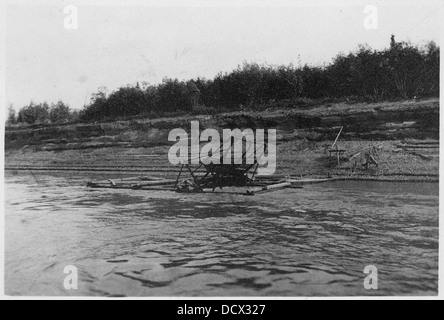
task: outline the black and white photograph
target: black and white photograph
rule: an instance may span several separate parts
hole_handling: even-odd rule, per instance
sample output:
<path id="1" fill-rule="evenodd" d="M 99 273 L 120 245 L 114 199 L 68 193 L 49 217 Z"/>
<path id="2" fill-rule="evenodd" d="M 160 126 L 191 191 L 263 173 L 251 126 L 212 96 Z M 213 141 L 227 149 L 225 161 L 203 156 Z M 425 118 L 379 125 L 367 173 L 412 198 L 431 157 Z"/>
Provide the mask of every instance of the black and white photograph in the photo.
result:
<path id="1" fill-rule="evenodd" d="M 3 299 L 172 299 L 176 300 L 227 299 L 348 299 L 439 298 L 440 265 L 439 208 L 440 126 L 440 49 L 444 17 L 444 0 L 393 0 L 281 0 L 275 1 L 161 0 L 5 0 L 1 6 L 1 72 L 3 190 L 0 247 Z M 202 305 L 186 304 L 170 310 L 172 315 L 212 318 L 267 314 L 267 302 L 245 305 L 233 302 L 207 308 Z"/>

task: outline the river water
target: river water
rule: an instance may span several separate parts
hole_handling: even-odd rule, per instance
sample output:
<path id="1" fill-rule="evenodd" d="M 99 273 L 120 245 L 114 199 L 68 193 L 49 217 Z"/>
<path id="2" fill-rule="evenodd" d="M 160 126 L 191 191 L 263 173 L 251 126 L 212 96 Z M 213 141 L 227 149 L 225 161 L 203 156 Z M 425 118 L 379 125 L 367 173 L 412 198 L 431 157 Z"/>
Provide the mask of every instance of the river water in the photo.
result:
<path id="1" fill-rule="evenodd" d="M 175 296 L 179 297 L 274 296 L 436 295 L 438 288 L 438 184 L 421 183 L 335 182 L 249 197 L 224 195 L 189 195 L 161 192 L 86 189 L 86 179 L 46 175 L 7 175 L 6 180 L 6 224 L 5 291 L 10 295 L 47 296 Z M 64 268 L 69 265 L 78 268 L 78 290 L 65 290 L 64 285 Z M 378 290 L 366 290 L 364 268 L 370 264 L 378 269 Z"/>

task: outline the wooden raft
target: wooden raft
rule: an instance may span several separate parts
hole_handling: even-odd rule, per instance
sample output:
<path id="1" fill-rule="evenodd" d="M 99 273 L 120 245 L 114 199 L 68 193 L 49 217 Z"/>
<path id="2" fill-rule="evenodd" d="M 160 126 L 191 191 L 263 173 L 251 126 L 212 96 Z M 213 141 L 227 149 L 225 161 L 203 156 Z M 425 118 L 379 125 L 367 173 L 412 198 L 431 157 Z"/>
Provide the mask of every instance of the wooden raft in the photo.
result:
<path id="1" fill-rule="evenodd" d="M 111 179 L 86 183 L 87 187 L 95 189 L 139 190 L 154 191 L 170 191 L 182 193 L 203 193 L 226 194 L 233 194 L 250 196 L 260 194 L 277 191 L 285 189 L 289 189 L 302 188 L 303 184 L 300 180 L 294 180 L 290 177 L 276 176 L 270 176 L 266 177 L 256 177 L 248 186 L 234 187 L 227 187 L 223 189 L 204 188 L 202 190 L 190 192 L 184 192 L 177 189 L 177 180 L 161 178 L 162 177 L 138 177 L 119 179 Z"/>

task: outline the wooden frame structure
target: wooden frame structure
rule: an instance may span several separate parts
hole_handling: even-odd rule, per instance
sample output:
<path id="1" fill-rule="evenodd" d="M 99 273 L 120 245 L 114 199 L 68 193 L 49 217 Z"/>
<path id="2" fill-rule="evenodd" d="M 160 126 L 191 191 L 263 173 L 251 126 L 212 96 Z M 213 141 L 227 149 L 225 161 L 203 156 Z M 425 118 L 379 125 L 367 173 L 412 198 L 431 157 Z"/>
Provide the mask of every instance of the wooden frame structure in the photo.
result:
<path id="1" fill-rule="evenodd" d="M 87 186 L 91 188 L 122 189 L 162 191 L 175 191 L 179 193 L 212 193 L 233 194 L 251 196 L 257 194 L 276 191 L 281 189 L 290 188 L 302 188 L 303 183 L 291 179 L 290 175 L 276 176 L 259 176 L 260 158 L 268 152 L 268 144 L 264 142 L 258 149 L 257 141 L 249 146 L 246 141 L 242 140 L 242 159 L 241 163 L 236 163 L 233 153 L 235 148 L 234 137 L 220 144 L 220 149 L 213 152 L 219 155 L 219 163 L 214 163 L 206 160 L 210 159 L 210 156 L 203 158 L 199 157 L 198 164 L 181 164 L 180 171 L 175 180 L 169 179 L 153 177 L 141 177 L 110 180 L 95 182 L 89 182 Z M 231 152 L 231 160 L 229 164 L 224 163 L 228 157 L 227 152 Z M 264 154 L 257 154 L 258 150 L 262 150 Z M 188 173 L 188 177 L 184 176 Z M 254 155 L 253 159 L 250 157 Z"/>
<path id="2" fill-rule="evenodd" d="M 221 147 L 215 152 L 220 155 L 219 159 L 219 163 L 209 163 L 200 157 L 198 165 L 182 164 L 179 174 L 176 180 L 175 188 L 177 192 L 202 192 L 206 189 L 210 189 L 214 192 L 217 188 L 221 190 L 225 187 L 252 187 L 254 183 L 259 167 L 258 157 L 254 151 L 257 151 L 256 144 L 246 146 L 245 150 L 242 155 L 242 163 L 236 165 L 233 155 L 229 164 L 223 163 L 227 158 L 227 151 L 232 151 L 234 146 L 233 140 L 230 139 L 221 143 Z M 247 163 L 247 155 L 251 148 L 256 148 L 253 150 L 254 158 L 254 162 L 250 164 Z M 188 171 L 190 178 L 180 181 L 184 171 Z M 265 142 L 262 150 L 267 153 L 268 146 Z M 224 147 L 228 145 L 228 149 Z"/>

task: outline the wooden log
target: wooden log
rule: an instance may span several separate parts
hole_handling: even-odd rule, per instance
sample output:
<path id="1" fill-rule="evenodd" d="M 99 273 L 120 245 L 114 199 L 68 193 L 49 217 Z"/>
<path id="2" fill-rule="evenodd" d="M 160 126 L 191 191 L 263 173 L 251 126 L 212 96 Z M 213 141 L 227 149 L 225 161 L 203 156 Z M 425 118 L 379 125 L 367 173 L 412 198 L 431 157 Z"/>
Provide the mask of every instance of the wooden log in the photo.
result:
<path id="1" fill-rule="evenodd" d="M 205 189 L 201 192 L 198 193 L 209 194 L 233 195 L 250 196 L 253 196 L 255 193 L 247 191 L 243 192 L 237 191 L 214 191 L 211 189 Z"/>
<path id="2" fill-rule="evenodd" d="M 251 191 L 255 193 L 263 191 L 273 190 L 285 188 L 292 186 L 290 182 L 284 182 L 286 183 L 281 183 L 269 185 L 262 187 L 257 188 Z"/>
<path id="3" fill-rule="evenodd" d="M 264 190 L 268 190 L 284 188 L 291 186 L 291 183 L 289 182 L 284 182 L 286 183 L 281 183 L 267 186 L 262 189 L 262 190 L 266 191 Z"/>
<path id="4" fill-rule="evenodd" d="M 134 188 L 136 188 L 148 186 L 156 186 L 169 185 L 173 185 L 175 184 L 175 180 L 165 179 L 166 180 L 162 180 L 145 182 L 131 186 Z"/>
<path id="5" fill-rule="evenodd" d="M 289 177 L 290 175 L 279 174 L 277 175 L 268 176 L 260 175 L 256 175 L 256 180 L 276 180 L 285 179 Z"/>
<path id="6" fill-rule="evenodd" d="M 154 181 L 160 180 L 164 180 L 166 179 L 161 177 L 141 176 L 137 176 L 139 177 L 134 177 L 124 178 L 114 179 L 115 182 L 119 182 L 128 181 L 132 182 L 135 181 L 147 181 L 156 180 Z"/>
<path id="7" fill-rule="evenodd" d="M 293 188 L 292 187 L 291 183 L 281 183 L 283 184 L 278 184 L 265 187 L 260 190 L 256 191 L 252 191 L 254 195 L 255 194 L 260 194 L 277 191 L 282 189 L 291 188 Z"/>
<path id="8" fill-rule="evenodd" d="M 406 144 L 417 145 L 438 145 L 441 143 L 438 141 L 405 141 L 402 143 Z"/>
<path id="9" fill-rule="evenodd" d="M 420 149 L 435 149 L 439 148 L 439 145 L 418 145 L 410 144 L 407 144 L 403 145 L 396 145 L 397 147 L 402 148 Z"/>
<path id="10" fill-rule="evenodd" d="M 417 152 L 408 152 L 411 154 L 417 156 L 419 156 L 421 159 L 429 161 L 433 160 L 433 157 L 428 156 L 421 154 Z"/>
<path id="11" fill-rule="evenodd" d="M 173 191 L 177 190 L 173 187 L 175 186 L 147 186 L 143 187 L 139 188 L 141 189 L 137 189 L 135 190 L 148 191 Z M 133 188 L 132 190 L 134 190 Z"/>
<path id="12" fill-rule="evenodd" d="M 87 186 L 94 189 L 105 189 L 126 190 L 134 190 L 134 187 L 130 185 L 118 185 L 114 186 L 110 184 L 105 185 L 101 184 L 97 184 L 90 182 Z M 165 191 L 174 191 L 175 189 L 171 186 L 170 185 L 164 186 L 160 185 L 158 186 L 143 186 L 137 189 L 136 190 L 140 190 Z"/>

